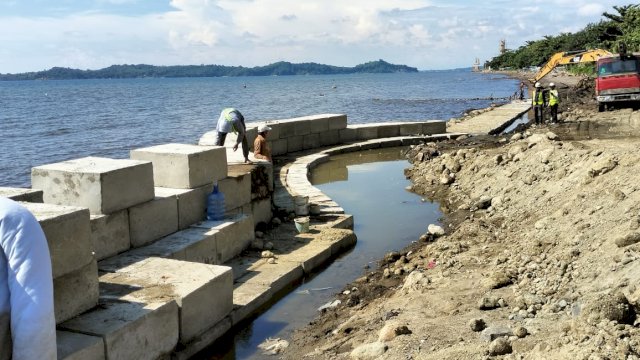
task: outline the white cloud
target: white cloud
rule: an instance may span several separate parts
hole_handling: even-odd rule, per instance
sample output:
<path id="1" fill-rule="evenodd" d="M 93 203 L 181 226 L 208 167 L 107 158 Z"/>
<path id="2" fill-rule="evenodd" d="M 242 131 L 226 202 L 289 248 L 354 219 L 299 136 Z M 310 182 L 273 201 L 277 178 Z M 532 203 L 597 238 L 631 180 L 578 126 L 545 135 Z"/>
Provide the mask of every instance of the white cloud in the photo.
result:
<path id="1" fill-rule="evenodd" d="M 605 10 L 604 6 L 603 6 L 599 4 L 587 4 L 585 5 L 580 7 L 577 12 L 579 16 L 591 16 L 598 15 L 602 14 Z"/>

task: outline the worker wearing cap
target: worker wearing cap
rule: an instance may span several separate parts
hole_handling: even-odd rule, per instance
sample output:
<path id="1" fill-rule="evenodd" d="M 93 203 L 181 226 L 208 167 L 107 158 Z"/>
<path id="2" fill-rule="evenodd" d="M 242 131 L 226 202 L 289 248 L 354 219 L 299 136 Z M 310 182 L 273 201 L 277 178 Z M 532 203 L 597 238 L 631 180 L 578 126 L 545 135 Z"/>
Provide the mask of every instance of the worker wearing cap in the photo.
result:
<path id="1" fill-rule="evenodd" d="M 545 103 L 544 94 L 544 90 L 539 82 L 536 82 L 534 86 L 534 92 L 532 98 L 532 102 L 534 113 L 534 118 L 536 126 L 544 122 L 543 111 Z"/>
<path id="2" fill-rule="evenodd" d="M 23 206 L 5 197 L 0 197 L 0 360 L 56 360 L 56 331 L 55 326 L 52 269 L 47 240 L 37 219 Z"/>
<path id="3" fill-rule="evenodd" d="M 224 108 L 222 111 L 217 122 L 215 144 L 217 146 L 224 146 L 224 144 L 227 134 L 232 131 L 237 134 L 236 144 L 232 147 L 235 152 L 238 148 L 239 144 L 242 144 L 243 155 L 245 164 L 251 162 L 248 157 L 249 151 L 248 143 L 246 137 L 246 129 L 243 115 L 236 109 L 232 108 Z"/>
<path id="4" fill-rule="evenodd" d="M 559 95 L 554 83 L 553 82 L 549 84 L 550 90 L 548 91 L 549 97 L 548 105 L 550 109 L 551 123 L 557 123 L 558 121 L 557 117 L 559 101 Z"/>
<path id="5" fill-rule="evenodd" d="M 266 140 L 267 135 L 272 129 L 268 126 L 263 124 L 258 127 L 258 135 L 254 142 L 254 157 L 257 159 L 268 160 L 266 161 L 272 162 L 271 150 Z"/>

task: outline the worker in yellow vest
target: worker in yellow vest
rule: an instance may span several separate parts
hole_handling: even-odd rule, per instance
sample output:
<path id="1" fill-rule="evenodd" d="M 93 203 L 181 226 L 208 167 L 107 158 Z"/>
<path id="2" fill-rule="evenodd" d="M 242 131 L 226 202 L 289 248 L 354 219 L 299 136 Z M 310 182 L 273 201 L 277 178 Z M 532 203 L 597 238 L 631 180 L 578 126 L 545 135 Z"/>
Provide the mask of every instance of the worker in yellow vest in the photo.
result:
<path id="1" fill-rule="evenodd" d="M 544 90 L 539 82 L 536 82 L 534 86 L 534 92 L 532 98 L 532 104 L 534 112 L 534 116 L 535 124 L 538 125 L 544 123 L 543 110 L 545 105 Z"/>
<path id="2" fill-rule="evenodd" d="M 550 109 L 551 123 L 556 123 L 558 122 L 557 113 L 558 115 L 559 95 L 558 91 L 556 88 L 554 83 L 550 83 L 549 85 L 550 89 L 548 93 L 549 94 L 549 98 L 548 105 Z"/>

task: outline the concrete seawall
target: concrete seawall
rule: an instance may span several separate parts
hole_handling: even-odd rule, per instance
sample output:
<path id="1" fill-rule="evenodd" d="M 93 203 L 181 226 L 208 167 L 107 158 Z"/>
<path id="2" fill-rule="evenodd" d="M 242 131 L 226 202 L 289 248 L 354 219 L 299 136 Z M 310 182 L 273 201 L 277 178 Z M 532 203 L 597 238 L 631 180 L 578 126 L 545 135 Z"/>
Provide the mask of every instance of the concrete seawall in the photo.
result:
<path id="1" fill-rule="evenodd" d="M 294 159 L 275 170 L 270 163 L 259 161 L 252 165 L 243 165 L 241 153 L 208 144 L 211 134 L 205 134 L 198 145 L 167 144 L 132 150 L 128 160 L 90 157 L 34 167 L 32 171 L 33 189 L 0 188 L 0 194 L 22 202 L 38 219 L 46 234 L 52 257 L 56 320 L 58 327 L 58 354 L 60 359 L 155 359 L 164 357 L 189 358 L 259 310 L 273 297 L 352 246 L 356 240 L 352 218 L 338 205 L 308 182 L 308 171 L 334 154 L 382 147 L 410 145 L 459 135 L 445 133 L 444 121 L 400 122 L 348 126 L 346 116 L 330 114 L 266 122 L 273 130 L 269 139 L 275 156 L 286 156 Z M 313 218 L 310 232 L 272 242 L 274 257 L 248 256 L 246 250 L 256 244 L 255 227 L 260 222 L 270 223 L 275 209 L 293 212 L 292 198 L 297 195 L 309 196 L 310 202 L 319 206 L 321 214 Z M 226 220 L 205 222 L 206 199 L 216 181 L 226 198 Z M 254 140 L 258 123 L 250 123 L 248 128 L 249 140 Z"/>

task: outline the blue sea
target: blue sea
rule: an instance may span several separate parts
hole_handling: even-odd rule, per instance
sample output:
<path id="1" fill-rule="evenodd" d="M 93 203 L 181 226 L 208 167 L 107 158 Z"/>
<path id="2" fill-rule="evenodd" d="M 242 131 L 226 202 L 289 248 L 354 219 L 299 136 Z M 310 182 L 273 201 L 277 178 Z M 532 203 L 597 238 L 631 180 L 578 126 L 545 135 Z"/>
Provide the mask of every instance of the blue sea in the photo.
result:
<path id="1" fill-rule="evenodd" d="M 172 142 L 196 143 L 200 136 L 213 128 L 221 108 L 237 107 L 249 122 L 290 118 L 325 113 L 346 113 L 349 124 L 391 121 L 417 121 L 458 117 L 466 110 L 486 107 L 496 98 L 506 98 L 516 91 L 518 81 L 499 74 L 474 73 L 467 69 L 443 71 L 429 71 L 416 73 L 202 78 L 169 78 L 0 82 L 0 186 L 30 187 L 30 167 L 88 156 L 127 158 L 131 149 Z"/>

